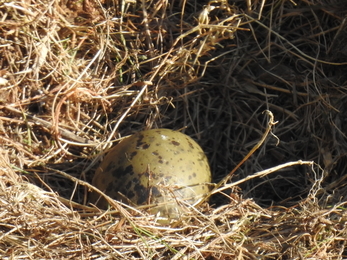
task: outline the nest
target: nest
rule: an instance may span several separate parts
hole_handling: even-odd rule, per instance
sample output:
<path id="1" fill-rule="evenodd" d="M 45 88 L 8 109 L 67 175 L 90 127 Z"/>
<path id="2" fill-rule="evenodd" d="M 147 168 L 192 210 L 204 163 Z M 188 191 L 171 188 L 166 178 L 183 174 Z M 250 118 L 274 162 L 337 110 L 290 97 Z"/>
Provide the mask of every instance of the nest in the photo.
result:
<path id="1" fill-rule="evenodd" d="M 55 259 L 60 258 L 109 259 L 347 259 L 346 238 L 346 172 L 347 89 L 346 4 L 342 1 L 305 0 L 299 1 L 181 1 L 51 0 L 3 1 L 0 5 L 0 114 L 1 130 L 0 205 L 1 209 L 0 254 L 3 259 Z M 168 128 L 185 132 L 202 146 L 210 162 L 214 183 L 219 183 L 209 201 L 196 208 L 187 206 L 184 218 L 168 225 L 160 223 L 155 216 L 115 201 L 107 212 L 88 204 L 87 195 L 94 187 L 89 184 L 97 166 L 106 150 L 123 138 L 141 129 Z"/>

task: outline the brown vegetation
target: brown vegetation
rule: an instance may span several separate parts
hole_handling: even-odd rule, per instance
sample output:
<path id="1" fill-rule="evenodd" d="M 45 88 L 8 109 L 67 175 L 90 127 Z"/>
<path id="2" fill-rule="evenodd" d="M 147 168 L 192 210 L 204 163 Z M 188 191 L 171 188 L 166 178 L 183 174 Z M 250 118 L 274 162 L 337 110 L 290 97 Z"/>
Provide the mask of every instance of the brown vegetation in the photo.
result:
<path id="1" fill-rule="evenodd" d="M 0 153 L 0 255 L 2 259 L 312 259 L 347 259 L 346 202 L 347 106 L 347 28 L 346 24 L 347 4 L 339 0 L 217 1 L 73 0 L 2 0 L 0 4 Z M 105 151 L 122 138 L 137 131 L 151 128 L 168 128 L 182 131 L 194 138 L 203 148 L 210 161 L 215 183 L 219 183 L 209 201 L 196 208 L 187 208 L 186 218 L 168 225 L 159 224 L 156 217 L 114 201 L 109 211 L 102 211 L 87 203 L 87 194 L 93 187 L 89 184 L 96 167 Z"/>

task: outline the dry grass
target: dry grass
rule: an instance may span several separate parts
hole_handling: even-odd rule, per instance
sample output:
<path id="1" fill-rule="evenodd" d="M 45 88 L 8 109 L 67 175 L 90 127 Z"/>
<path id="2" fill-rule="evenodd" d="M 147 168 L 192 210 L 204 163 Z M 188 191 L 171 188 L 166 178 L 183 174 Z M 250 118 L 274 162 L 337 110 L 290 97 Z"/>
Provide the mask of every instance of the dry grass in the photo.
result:
<path id="1" fill-rule="evenodd" d="M 347 29 L 346 22 L 347 6 L 342 0 L 254 1 L 203 1 L 30 0 L 2 0 L 0 4 L 0 88 L 1 155 L 0 166 L 0 254 L 2 259 L 308 259 L 347 259 L 346 171 L 347 139 L 346 103 L 347 93 Z M 115 202 L 110 211 L 104 212 L 87 204 L 89 183 L 104 151 L 122 138 L 139 130 L 161 127 L 181 130 L 198 141 L 206 152 L 212 168 L 214 182 L 221 184 L 209 201 L 196 208 L 187 208 L 186 218 L 169 225 L 160 224 L 154 216 Z M 269 125 L 270 119 L 265 110 L 271 111 L 278 123 Z M 264 141 L 258 148 L 252 150 L 260 140 Z M 235 168 L 245 158 L 245 162 Z"/>

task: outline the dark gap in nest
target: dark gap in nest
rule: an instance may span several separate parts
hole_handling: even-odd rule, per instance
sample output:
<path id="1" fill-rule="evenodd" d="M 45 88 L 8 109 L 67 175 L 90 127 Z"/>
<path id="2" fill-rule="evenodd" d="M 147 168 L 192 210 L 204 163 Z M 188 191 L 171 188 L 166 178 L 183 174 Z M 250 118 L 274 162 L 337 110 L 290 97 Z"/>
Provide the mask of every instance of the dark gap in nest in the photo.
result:
<path id="1" fill-rule="evenodd" d="M 69 200 L 70 199 L 75 202 L 82 204 L 84 204 L 85 196 L 85 187 L 77 184 L 71 180 L 61 175 L 57 172 L 49 170 L 45 167 L 38 166 L 30 169 L 26 169 L 29 173 L 29 175 L 26 175 L 28 179 L 42 189 L 51 191 L 47 189 L 47 185 L 55 192 L 56 192 L 62 197 Z M 91 173 L 82 174 L 88 166 L 89 162 L 83 159 L 78 160 L 74 160 L 73 162 L 68 162 L 51 164 L 47 164 L 46 166 L 53 169 L 63 172 L 78 179 L 91 183 L 92 177 L 96 167 L 93 167 L 90 172 Z M 40 180 L 35 176 L 34 172 L 36 172 L 41 180 Z M 46 185 L 45 185 L 40 181 L 43 180 Z"/>
<path id="2" fill-rule="evenodd" d="M 266 207 L 273 205 L 279 205 L 289 207 L 297 204 L 297 202 L 307 197 L 307 195 L 314 181 L 313 179 L 308 177 L 308 173 L 306 167 L 302 166 L 297 166 L 290 169 L 272 174 L 263 178 L 251 180 L 245 184 L 240 185 L 244 193 L 244 196 L 247 198 L 251 197 L 260 205 Z"/>

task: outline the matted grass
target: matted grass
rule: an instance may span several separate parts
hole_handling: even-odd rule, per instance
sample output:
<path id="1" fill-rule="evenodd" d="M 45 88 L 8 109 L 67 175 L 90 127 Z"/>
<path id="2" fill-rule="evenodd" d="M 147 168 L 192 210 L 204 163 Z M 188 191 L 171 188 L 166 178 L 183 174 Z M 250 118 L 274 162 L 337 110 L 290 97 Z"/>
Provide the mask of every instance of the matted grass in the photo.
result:
<path id="1" fill-rule="evenodd" d="M 0 1 L 0 120 L 1 124 L 0 195 L 0 255 L 2 259 L 322 259 L 347 259 L 346 166 L 347 143 L 346 138 L 347 48 L 346 3 L 342 1 L 290 0 L 268 1 L 190 1 L 32 0 Z M 195 208 L 186 207 L 185 217 L 170 224 L 164 224 L 144 211 L 113 201 L 110 210 L 103 211 L 88 203 L 88 193 L 93 187 L 89 184 L 96 168 L 108 148 L 134 132 L 153 128 L 168 128 L 182 131 L 196 140 L 206 152 L 213 172 L 213 182 L 221 184 L 208 201 Z"/>

